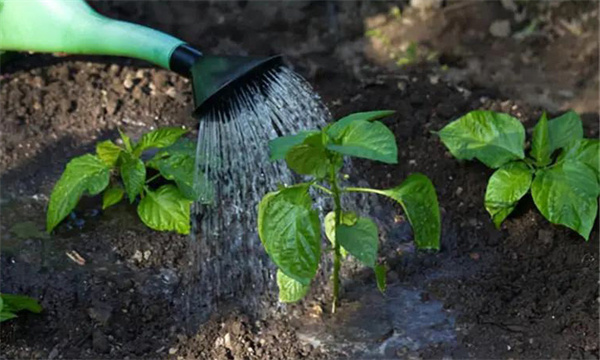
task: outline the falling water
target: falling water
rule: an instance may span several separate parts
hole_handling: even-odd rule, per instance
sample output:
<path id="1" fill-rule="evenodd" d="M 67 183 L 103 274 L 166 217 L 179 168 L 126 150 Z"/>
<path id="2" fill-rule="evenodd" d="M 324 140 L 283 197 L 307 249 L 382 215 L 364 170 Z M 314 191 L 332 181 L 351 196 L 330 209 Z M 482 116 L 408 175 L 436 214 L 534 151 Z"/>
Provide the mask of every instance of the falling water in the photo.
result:
<path id="1" fill-rule="evenodd" d="M 268 140 L 302 130 L 322 127 L 330 118 L 330 113 L 310 86 L 302 77 L 285 67 L 270 70 L 263 78 L 241 88 L 234 94 L 227 110 L 215 108 L 200 119 L 196 159 L 199 170 L 195 184 L 202 184 L 200 200 L 194 205 L 195 228 L 190 239 L 193 257 L 190 261 L 190 279 L 187 288 L 188 312 L 194 322 L 208 316 L 219 303 L 234 299 L 240 300 L 243 305 L 252 309 L 258 309 L 264 297 L 258 295 L 273 293 L 274 283 L 274 268 L 261 246 L 256 230 L 257 205 L 264 194 L 277 188 L 277 184 L 292 184 L 294 176 L 281 161 L 272 163 L 269 159 Z"/>

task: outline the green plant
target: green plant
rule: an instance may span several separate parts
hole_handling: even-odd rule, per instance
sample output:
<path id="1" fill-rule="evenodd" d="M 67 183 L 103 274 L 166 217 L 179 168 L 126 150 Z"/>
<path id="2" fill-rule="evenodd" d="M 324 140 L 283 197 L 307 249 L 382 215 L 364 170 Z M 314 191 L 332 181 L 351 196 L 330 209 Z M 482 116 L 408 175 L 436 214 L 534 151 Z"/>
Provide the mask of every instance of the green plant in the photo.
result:
<path id="1" fill-rule="evenodd" d="M 0 294 L 0 322 L 12 319 L 18 316 L 15 314 L 20 311 L 26 310 L 35 313 L 40 313 L 42 309 L 37 300 L 27 296 L 6 294 Z"/>
<path id="2" fill-rule="evenodd" d="M 102 141 L 96 145 L 96 154 L 88 154 L 71 159 L 60 179 L 55 185 L 51 195 L 47 215 L 47 231 L 51 232 L 75 207 L 83 194 L 97 195 L 103 192 L 103 209 L 118 203 L 126 196 L 131 204 L 140 198 L 137 208 L 137 212 L 141 220 L 150 228 L 161 231 L 176 231 L 182 234 L 188 234 L 190 230 L 190 209 L 192 202 L 201 198 L 206 200 L 206 194 L 210 192 L 211 187 L 199 171 L 195 180 L 196 148 L 194 142 L 181 137 L 188 131 L 182 128 L 169 127 L 158 129 L 147 133 L 136 143 L 119 130 L 122 145 L 118 145 L 110 140 Z M 160 149 L 149 161 L 144 161 L 141 157 L 144 152 L 153 148 Z M 161 177 L 170 182 L 153 189 L 150 184 Z M 157 174 L 147 178 L 147 168 L 153 169 Z"/>
<path id="3" fill-rule="evenodd" d="M 295 135 L 280 137 L 269 142 L 271 160 L 285 160 L 289 168 L 299 174 L 312 177 L 310 181 L 278 189 L 265 195 L 259 204 L 258 215 L 258 232 L 265 250 L 278 268 L 277 275 L 280 302 L 293 302 L 301 299 L 307 293 L 311 281 L 316 274 L 321 256 L 321 226 L 318 213 L 313 207 L 313 201 L 308 189 L 314 188 L 333 199 L 334 209 L 324 217 L 325 234 L 330 243 L 333 254 L 333 313 L 339 296 L 341 263 L 348 253 L 375 271 L 378 287 L 383 292 L 385 288 L 385 267 L 378 262 L 379 239 L 377 226 L 372 220 L 344 210 L 342 206 L 342 194 L 354 192 L 374 193 L 389 197 L 401 205 L 413 228 L 415 242 L 418 248 L 439 250 L 440 244 L 440 216 L 436 192 L 430 180 L 422 174 L 411 174 L 401 185 L 385 190 L 341 186 L 339 170 L 343 167 L 343 156 L 352 156 L 393 164 L 397 163 L 397 147 L 393 133 L 382 123 L 376 120 L 389 116 L 394 111 L 375 111 L 351 114 L 320 130 L 303 131 Z"/>
<path id="4" fill-rule="evenodd" d="M 444 127 L 438 134 L 445 145 L 456 158 L 469 160 L 476 158 L 489 167 L 497 169 L 489 179 L 485 195 L 485 206 L 497 228 L 514 209 L 520 199 L 531 190 L 532 198 L 543 216 L 552 223 L 566 226 L 576 231 L 587 240 L 590 234 L 597 214 L 599 189 L 599 139 L 584 139 L 581 120 L 575 112 L 570 111 L 550 121 L 544 113 L 534 128 L 528 157 L 525 156 L 525 130 L 519 121 L 507 114 L 478 110 L 469 113 Z"/>

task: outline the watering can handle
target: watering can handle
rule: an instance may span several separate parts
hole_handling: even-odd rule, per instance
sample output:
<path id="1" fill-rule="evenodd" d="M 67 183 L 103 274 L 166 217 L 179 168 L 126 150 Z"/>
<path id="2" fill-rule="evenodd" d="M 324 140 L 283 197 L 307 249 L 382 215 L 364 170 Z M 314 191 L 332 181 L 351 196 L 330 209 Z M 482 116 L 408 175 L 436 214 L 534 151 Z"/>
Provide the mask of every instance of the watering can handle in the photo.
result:
<path id="1" fill-rule="evenodd" d="M 75 54 L 124 56 L 145 60 L 167 69 L 174 70 L 171 57 L 178 47 L 187 51 L 192 51 L 183 41 L 159 31 L 135 24 L 111 19 L 97 13 L 82 0 L 0 0 L 0 50 L 11 51 L 56 52 Z M 200 56 L 200 52 L 189 55 L 195 57 Z"/>

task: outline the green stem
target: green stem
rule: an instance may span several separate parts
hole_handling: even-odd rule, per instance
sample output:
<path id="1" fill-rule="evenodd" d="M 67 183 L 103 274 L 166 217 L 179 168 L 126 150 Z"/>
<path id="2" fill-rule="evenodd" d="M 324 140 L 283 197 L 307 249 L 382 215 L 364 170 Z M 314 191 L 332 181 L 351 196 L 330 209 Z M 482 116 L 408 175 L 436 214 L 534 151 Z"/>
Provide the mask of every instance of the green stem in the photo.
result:
<path id="1" fill-rule="evenodd" d="M 523 161 L 531 170 L 535 170 L 537 166 L 536 165 L 534 161 L 528 158 L 524 158 Z"/>
<path id="2" fill-rule="evenodd" d="M 151 182 L 161 176 L 160 172 L 159 174 L 157 174 L 153 176 L 147 180 L 146 179 L 146 184 L 150 183 Z"/>
<path id="3" fill-rule="evenodd" d="M 376 189 L 367 188 L 355 187 L 347 187 L 342 190 L 342 191 L 347 192 L 359 192 L 372 193 L 382 195 L 386 195 L 383 191 Z"/>
<path id="4" fill-rule="evenodd" d="M 311 185 L 318 189 L 330 195 L 333 195 L 333 192 L 329 189 L 325 187 L 315 183 L 314 183 Z"/>
<path id="5" fill-rule="evenodd" d="M 333 294 L 332 313 L 336 313 L 336 307 L 338 302 L 340 286 L 340 281 L 339 276 L 341 265 L 341 254 L 339 242 L 336 237 L 334 244 L 334 257 L 333 280 Z M 335 228 L 336 230 L 341 223 L 341 192 L 339 188 L 337 176 L 334 168 L 332 166 L 330 176 L 330 183 L 333 195 L 335 207 L 334 209 L 335 215 Z"/>

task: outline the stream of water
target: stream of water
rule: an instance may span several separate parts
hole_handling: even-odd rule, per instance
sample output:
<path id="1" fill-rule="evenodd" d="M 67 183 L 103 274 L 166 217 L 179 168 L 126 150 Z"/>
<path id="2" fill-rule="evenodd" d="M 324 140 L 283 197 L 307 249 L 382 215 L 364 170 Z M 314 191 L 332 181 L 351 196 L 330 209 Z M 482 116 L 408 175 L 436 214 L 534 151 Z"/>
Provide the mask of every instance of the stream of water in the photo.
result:
<path id="1" fill-rule="evenodd" d="M 186 296 L 190 320 L 195 323 L 209 315 L 219 303 L 233 299 L 240 300 L 244 306 L 257 310 L 265 295 L 274 288 L 275 281 L 272 263 L 262 249 L 256 230 L 257 206 L 260 200 L 267 192 L 275 190 L 279 184 L 291 184 L 295 178 L 282 161 L 274 162 L 269 161 L 268 140 L 302 130 L 322 127 L 330 118 L 329 111 L 308 83 L 296 73 L 285 67 L 279 67 L 268 72 L 262 79 L 237 90 L 227 114 L 217 109 L 207 113 L 199 122 L 197 154 L 197 167 L 201 170 L 197 175 L 196 184 L 202 184 L 200 201 L 194 205 L 195 226 L 190 237 L 192 255 Z"/>

